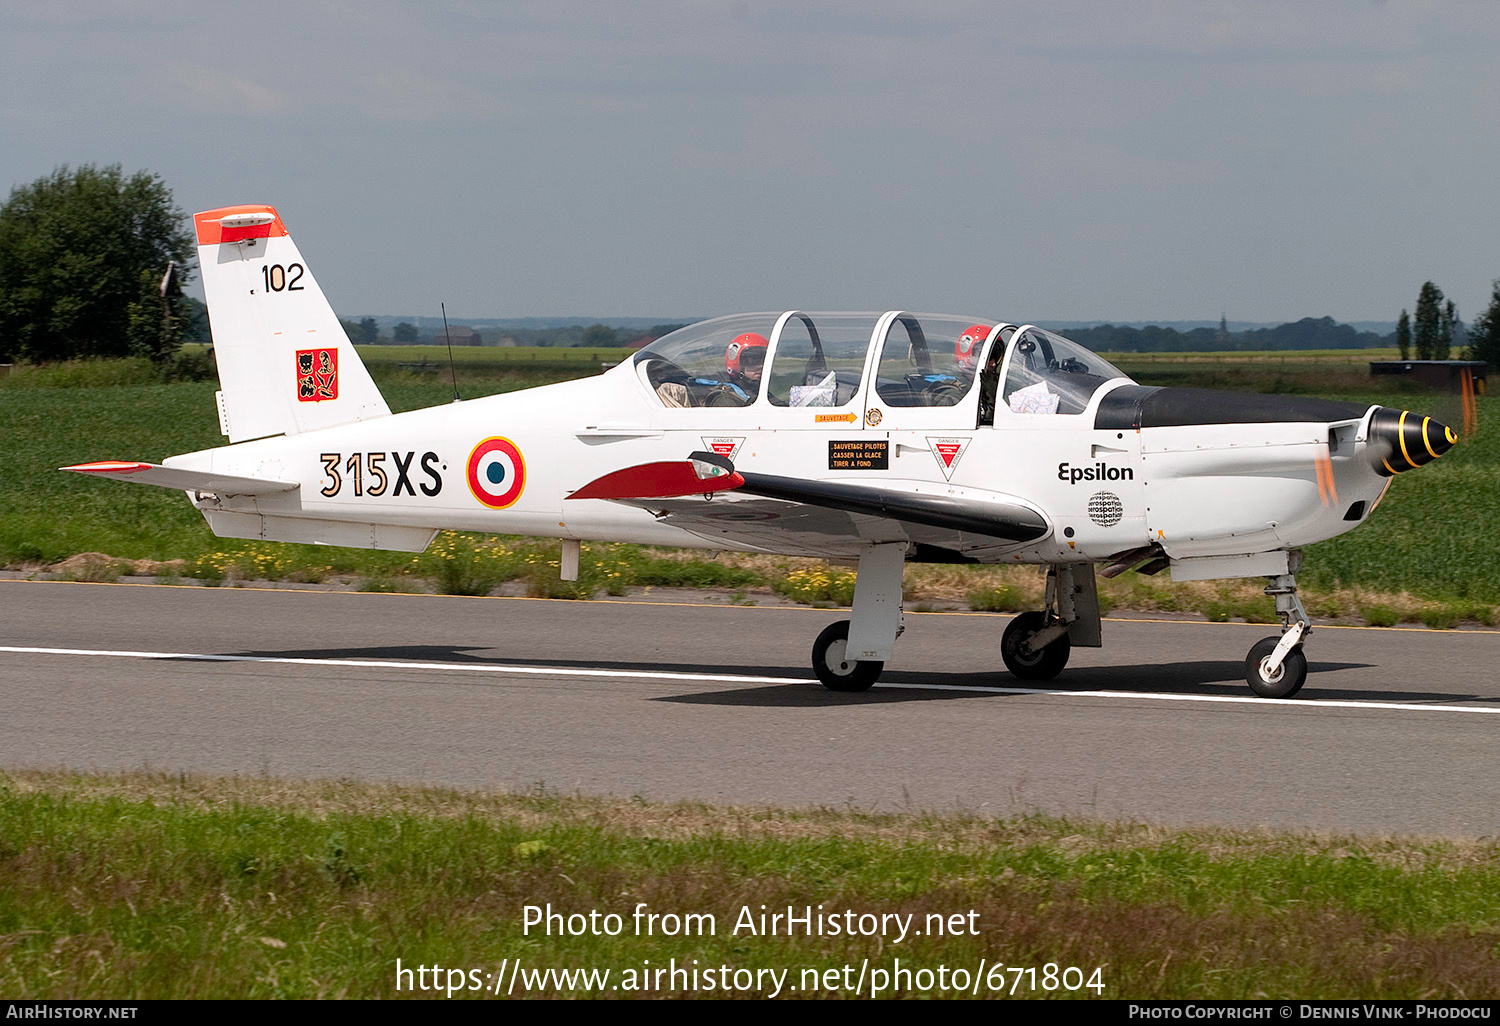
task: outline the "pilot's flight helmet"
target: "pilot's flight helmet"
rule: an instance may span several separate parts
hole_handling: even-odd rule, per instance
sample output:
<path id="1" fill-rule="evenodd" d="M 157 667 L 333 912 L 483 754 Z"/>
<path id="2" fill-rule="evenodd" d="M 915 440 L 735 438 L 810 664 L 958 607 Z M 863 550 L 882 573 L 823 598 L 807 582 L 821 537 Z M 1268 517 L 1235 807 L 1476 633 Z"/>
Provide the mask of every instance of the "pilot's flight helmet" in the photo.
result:
<path id="1" fill-rule="evenodd" d="M 957 340 L 955 347 L 955 357 L 960 366 L 966 368 L 972 368 L 978 359 L 984 340 L 988 337 L 991 327 L 983 324 L 975 324 L 964 330 Z"/>
<path id="2" fill-rule="evenodd" d="M 725 358 L 725 369 L 733 377 L 742 378 L 749 377 L 753 372 L 757 377 L 764 365 L 768 341 L 764 336 L 753 332 L 748 332 L 735 337 L 726 349 Z"/>

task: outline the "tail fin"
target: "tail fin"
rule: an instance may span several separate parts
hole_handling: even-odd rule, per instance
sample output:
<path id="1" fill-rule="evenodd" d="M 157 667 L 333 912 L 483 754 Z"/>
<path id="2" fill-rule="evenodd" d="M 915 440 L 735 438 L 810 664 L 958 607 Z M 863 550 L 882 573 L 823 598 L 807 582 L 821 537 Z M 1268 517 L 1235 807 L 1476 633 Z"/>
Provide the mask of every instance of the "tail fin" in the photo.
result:
<path id="1" fill-rule="evenodd" d="M 199 261 L 213 333 L 221 386 L 218 398 L 222 432 L 235 442 L 277 434 L 292 434 L 387 415 L 390 411 L 273 207 L 249 204 L 195 214 Z"/>

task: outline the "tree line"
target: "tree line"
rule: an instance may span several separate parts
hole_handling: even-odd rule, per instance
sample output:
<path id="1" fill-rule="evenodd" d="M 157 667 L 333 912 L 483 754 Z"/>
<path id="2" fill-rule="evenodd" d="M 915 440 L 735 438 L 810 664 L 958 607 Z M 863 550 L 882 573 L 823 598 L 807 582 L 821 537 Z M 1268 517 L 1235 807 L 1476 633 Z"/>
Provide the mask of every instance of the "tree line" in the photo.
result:
<path id="1" fill-rule="evenodd" d="M 1423 283 L 1418 295 L 1413 319 L 1404 307 L 1400 313 L 1395 334 L 1395 342 L 1402 360 L 1446 360 L 1453 358 L 1455 348 L 1459 359 L 1481 360 L 1500 368 L 1500 279 L 1493 281 L 1489 307 L 1466 328 L 1452 299 L 1446 299 L 1441 289 L 1430 280 Z"/>
<path id="2" fill-rule="evenodd" d="M 144 170 L 127 176 L 119 163 L 103 167 L 87 164 L 72 169 L 65 165 L 29 184 L 15 187 L 0 211 L 0 363 L 16 358 L 36 363 L 83 357 L 143 356 L 163 366 L 173 362 L 185 338 L 211 341 L 204 304 L 181 294 L 192 275 L 195 240 L 162 177 Z M 1448 359 L 1455 349 L 1466 358 L 1484 360 L 1500 369 L 1500 281 L 1496 279 L 1487 309 L 1466 329 L 1453 302 L 1430 280 L 1421 285 L 1413 317 L 1403 309 L 1392 337 L 1363 332 L 1329 318 L 1307 318 L 1274 327 L 1229 333 L 1226 325 L 1185 331 L 1155 326 L 1137 328 L 1110 325 L 1068 330 L 1067 335 L 1091 349 L 1114 352 L 1310 349 L 1351 349 L 1395 345 L 1404 359 Z M 598 323 L 584 327 L 514 328 L 491 333 L 488 344 L 609 347 L 661 336 L 683 325 L 662 323 L 642 331 Z M 422 342 L 417 326 L 403 321 L 385 338 L 373 317 L 342 322 L 352 341 L 369 344 Z"/>

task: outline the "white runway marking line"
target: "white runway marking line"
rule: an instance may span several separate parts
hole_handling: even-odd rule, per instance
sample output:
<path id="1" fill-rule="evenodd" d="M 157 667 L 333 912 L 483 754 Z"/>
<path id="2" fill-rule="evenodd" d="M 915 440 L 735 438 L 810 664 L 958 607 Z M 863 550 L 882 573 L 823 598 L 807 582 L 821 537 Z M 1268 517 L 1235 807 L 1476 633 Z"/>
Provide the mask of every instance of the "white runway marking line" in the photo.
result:
<path id="1" fill-rule="evenodd" d="M 625 677 L 652 680 L 790 685 L 815 685 L 817 680 L 745 675 L 697 673 L 459 663 L 441 663 L 151 652 L 0 646 L 3 653 L 213 662 L 282 664 L 319 666 L 590 677 Z M 1242 704 L 1262 706 L 1275 705 L 1304 709 L 1341 708 L 1491 714 L 1500 714 L 1500 707 L 1366 701 L 1302 699 L 1273 699 L 1248 696 L 1223 696 L 1121 691 L 909 683 L 891 683 L 876 686 L 892 690 L 932 690 L 970 693 Z"/>

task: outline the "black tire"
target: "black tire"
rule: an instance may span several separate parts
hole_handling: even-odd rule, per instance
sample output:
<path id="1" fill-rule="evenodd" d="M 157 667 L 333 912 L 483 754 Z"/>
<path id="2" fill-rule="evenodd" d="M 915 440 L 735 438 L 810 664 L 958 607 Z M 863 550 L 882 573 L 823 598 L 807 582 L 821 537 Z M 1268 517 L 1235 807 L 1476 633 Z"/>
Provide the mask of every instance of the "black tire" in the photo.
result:
<path id="1" fill-rule="evenodd" d="M 1261 669 L 1261 663 L 1269 657 L 1281 639 L 1273 636 L 1262 639 L 1251 648 L 1246 660 L 1246 679 L 1252 691 L 1260 697 L 1271 698 L 1292 698 L 1304 687 L 1308 670 L 1307 660 L 1300 645 L 1293 648 L 1284 658 L 1278 675 L 1273 679 L 1267 679 Z"/>
<path id="2" fill-rule="evenodd" d="M 1049 680 L 1054 678 L 1066 667 L 1071 651 L 1071 643 L 1067 634 L 1063 634 L 1039 652 L 1029 655 L 1023 653 L 1020 648 L 1024 642 L 1048 625 L 1046 615 L 1041 612 L 1025 612 L 1014 618 L 1003 633 L 1001 644 L 1001 654 L 1006 667 L 1015 677 L 1026 680 Z"/>
<path id="3" fill-rule="evenodd" d="M 850 624 L 845 620 L 831 624 L 818 635 L 812 650 L 812 663 L 815 674 L 827 689 L 843 692 L 864 692 L 874 685 L 883 670 L 884 661 L 848 661 L 844 659 Z"/>

